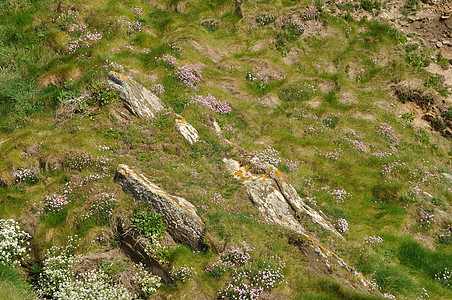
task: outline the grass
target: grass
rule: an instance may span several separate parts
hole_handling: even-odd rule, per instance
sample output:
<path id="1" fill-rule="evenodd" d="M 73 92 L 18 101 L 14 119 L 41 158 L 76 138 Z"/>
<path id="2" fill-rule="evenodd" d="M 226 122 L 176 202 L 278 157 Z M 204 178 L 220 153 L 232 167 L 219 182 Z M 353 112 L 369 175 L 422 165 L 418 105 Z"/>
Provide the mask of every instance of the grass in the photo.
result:
<path id="1" fill-rule="evenodd" d="M 346 217 L 350 226 L 342 252 L 347 261 L 378 282 L 385 290 L 409 298 L 416 298 L 420 286 L 428 287 L 432 296 L 450 296 L 450 291 L 437 285 L 432 276 L 451 259 L 447 254 L 449 244 L 436 251 L 428 250 L 408 238 L 419 234 L 414 225 L 416 205 L 399 200 L 412 189 L 408 183 L 419 169 L 436 174 L 435 168 L 450 167 L 450 159 L 446 154 L 451 144 L 433 131 L 430 138 L 435 150 L 420 142 L 415 129 L 397 117 L 389 103 L 393 101 L 387 89 L 392 79 L 430 78 L 417 67 L 427 63 L 428 54 L 417 49 L 405 55 L 404 36 L 386 24 L 333 17 L 323 13 L 322 19 L 326 24 L 321 33 L 288 42 L 286 57 L 270 45 L 279 28 L 268 25 L 258 30 L 248 30 L 248 15 L 241 19 L 228 1 L 188 2 L 183 13 L 172 12 L 168 1 L 155 8 L 136 0 L 133 5 L 143 5 L 144 31 L 126 37 L 118 25 L 107 27 L 105 21 L 116 23 L 120 15 L 135 20 L 128 4 L 119 1 L 91 2 L 69 1 L 63 10 L 73 3 L 80 12 L 80 19 L 103 34 L 105 38 L 90 47 L 68 55 L 64 31 L 50 19 L 58 17 L 58 13 L 49 13 L 47 8 L 58 3 L 54 1 L 34 1 L 26 7 L 8 8 L 0 27 L 0 37 L 17 66 L 7 65 L 0 54 L 0 66 L 5 70 L 0 76 L 1 141 L 8 140 L 0 146 L 5 156 L 0 162 L 0 215 L 19 218 L 48 194 L 58 192 L 63 184 L 97 172 L 94 168 L 83 171 L 53 168 L 63 161 L 65 152 L 75 148 L 110 159 L 108 166 L 109 177 L 92 185 L 96 192 L 104 189 L 120 197 L 116 214 L 133 212 L 137 204 L 122 193 L 111 177 L 118 163 L 126 163 L 169 192 L 185 198 L 196 205 L 209 233 L 217 243 L 237 244 L 245 240 L 263 252 L 278 254 L 287 262 L 287 284 L 273 293 L 298 299 L 374 299 L 370 296 L 355 293 L 332 281 L 310 277 L 298 251 L 287 245 L 283 229 L 264 223 L 256 208 L 252 206 L 242 184 L 228 176 L 221 159 L 232 154 L 206 125 L 210 114 L 218 121 L 226 137 L 249 151 L 260 150 L 270 146 L 280 151 L 282 156 L 298 162 L 298 170 L 284 169 L 292 184 L 305 196 L 316 196 L 317 207 L 334 219 Z M 166 88 L 161 100 L 194 126 L 204 142 L 189 146 L 174 128 L 173 114 L 146 121 L 130 117 L 117 117 L 122 105 L 117 98 L 103 107 L 92 103 L 86 113 L 76 113 L 63 124 L 56 124 L 54 118 L 58 96 L 65 92 L 79 94 L 107 75 L 103 65 L 106 58 L 124 66 L 126 72 L 147 87 L 159 82 Z M 79 216 L 85 211 L 84 201 L 79 199 L 61 213 L 40 219 L 34 237 L 41 252 L 53 243 L 61 243 L 67 235 L 79 233 L 87 246 L 93 234 L 106 226 L 88 222 L 80 223 Z M 209 277 L 204 271 L 208 262 L 216 259 L 217 252 L 195 253 L 180 246 L 173 255 L 172 264 L 180 266 L 193 266 L 199 275 L 192 281 L 163 289 L 162 294 L 182 299 L 196 289 L 199 297 L 215 297 L 226 281 Z M 153 59 L 171 51 L 167 43 L 175 41 L 186 50 L 177 59 L 180 64 L 203 63 L 203 81 L 196 92 L 185 88 Z M 244 75 L 257 65 L 264 62 L 286 79 L 272 81 L 263 92 L 248 86 Z M 220 115 L 198 105 L 186 105 L 194 94 L 209 94 L 230 104 L 233 109 L 232 114 Z M 19 167 L 38 164 L 42 180 L 35 185 L 13 185 L 13 172 Z M 429 181 L 422 185 L 422 190 L 444 200 L 433 204 L 435 209 L 447 210 L 451 205 L 445 182 Z M 374 131 L 384 122 L 391 125 L 400 140 L 395 156 L 379 158 L 373 152 L 391 152 L 391 143 Z M 245 3 L 251 15 L 271 6 L 275 9 L 296 5 L 293 9 L 303 8 L 309 3 L 292 1 L 266 1 L 269 3 Z M 381 248 L 360 251 L 365 235 L 382 235 L 385 241 Z M 382 166 L 395 160 L 406 161 L 407 165 L 397 169 L 390 178 L 382 174 Z M 320 187 L 343 189 L 353 196 L 341 203 Z M 211 32 L 200 25 L 199 18 L 219 19 L 218 29 Z M 281 102 L 271 106 L 261 105 L 255 98 L 278 94 Z M 384 65 L 374 65 L 371 59 L 385 52 L 391 61 Z M 211 196 L 203 196 L 201 189 L 222 194 L 224 202 L 214 203 Z M 325 158 L 325 153 L 340 148 L 344 153 L 336 160 Z M 369 152 L 358 151 L 345 137 L 364 143 Z M 305 83 L 313 84 L 318 91 L 295 94 Z M 422 234 L 433 240 L 437 239 L 436 228 Z M 355 71 L 366 70 L 363 80 L 357 83 Z M 196 49 L 187 45 L 194 39 L 206 49 Z M 46 144 L 35 154 L 30 149 L 41 142 Z M 261 41 L 266 45 L 256 52 L 251 48 Z M 111 150 L 99 152 L 97 145 L 107 145 Z M 406 230 L 408 239 L 400 239 L 400 230 Z M 122 46 L 134 44 L 135 51 L 128 51 Z M 336 244 L 325 239 L 328 247 L 340 247 Z M 234 84 L 232 94 L 227 89 L 230 81 Z M 429 79 L 428 86 L 436 87 L 436 81 Z M 220 49 L 226 53 L 215 58 Z M 311 178 L 314 188 L 306 183 Z M 353 102 L 345 102 L 349 94 Z M 30 157 L 22 155 L 31 151 Z"/>
<path id="2" fill-rule="evenodd" d="M 31 285 L 24 280 L 24 276 L 12 267 L 0 264 L 0 298 L 5 300 L 34 299 Z"/>

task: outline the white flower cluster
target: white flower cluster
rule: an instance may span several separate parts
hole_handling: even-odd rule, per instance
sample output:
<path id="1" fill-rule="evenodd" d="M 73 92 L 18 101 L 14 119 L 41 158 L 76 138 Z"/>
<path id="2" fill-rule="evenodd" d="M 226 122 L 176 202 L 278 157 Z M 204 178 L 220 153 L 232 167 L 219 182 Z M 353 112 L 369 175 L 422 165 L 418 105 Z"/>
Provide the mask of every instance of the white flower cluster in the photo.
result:
<path id="1" fill-rule="evenodd" d="M 29 234 L 21 230 L 18 224 L 15 220 L 11 219 L 0 219 L 0 263 L 8 265 L 12 265 L 16 266 L 20 265 L 21 261 L 27 257 L 27 246 L 30 244 L 27 240 L 31 238 Z"/>
<path id="2" fill-rule="evenodd" d="M 63 282 L 62 283 L 59 290 L 53 294 L 55 299 L 64 300 L 94 299 L 99 300 L 109 300 L 113 299 L 118 300 L 127 300 L 132 299 L 128 293 L 125 287 L 119 284 L 112 284 L 110 276 L 104 272 L 99 270 L 93 270 L 86 273 L 79 274 L 76 279 Z"/>
<path id="3" fill-rule="evenodd" d="M 159 276 L 153 275 L 147 271 L 141 263 L 136 265 L 138 270 L 137 274 L 132 278 L 133 281 L 137 283 L 140 287 L 144 295 L 147 297 L 155 293 L 160 286 L 161 285 L 160 281 L 161 279 Z"/>
<path id="4" fill-rule="evenodd" d="M 120 300 L 127 299 L 132 299 L 124 286 L 111 283 L 111 279 L 109 275 L 99 270 L 94 270 L 84 273 L 79 274 L 76 276 L 72 270 L 73 265 L 81 261 L 82 256 L 74 254 L 78 246 L 78 241 L 77 237 L 70 237 L 66 247 L 64 248 L 54 246 L 47 251 L 42 272 L 38 283 L 39 287 L 39 294 L 52 297 L 52 299 L 63 300 L 88 299 L 105 300 L 115 299 Z"/>
<path id="5" fill-rule="evenodd" d="M 157 235 L 154 235 L 149 238 L 149 241 L 145 249 L 144 248 L 146 254 L 155 259 L 159 261 L 159 263 L 163 264 L 167 263 L 166 257 L 162 256 L 162 255 L 165 251 L 167 248 L 164 246 L 162 246 Z"/>
<path id="6" fill-rule="evenodd" d="M 39 293 L 44 295 L 53 296 L 61 287 L 64 283 L 72 280 L 72 266 L 81 260 L 81 256 L 74 254 L 75 250 L 77 247 L 77 242 L 76 238 L 69 237 L 68 245 L 64 249 L 54 246 L 47 251 L 45 259 L 43 263 L 43 270 L 40 276 L 39 283 Z"/>

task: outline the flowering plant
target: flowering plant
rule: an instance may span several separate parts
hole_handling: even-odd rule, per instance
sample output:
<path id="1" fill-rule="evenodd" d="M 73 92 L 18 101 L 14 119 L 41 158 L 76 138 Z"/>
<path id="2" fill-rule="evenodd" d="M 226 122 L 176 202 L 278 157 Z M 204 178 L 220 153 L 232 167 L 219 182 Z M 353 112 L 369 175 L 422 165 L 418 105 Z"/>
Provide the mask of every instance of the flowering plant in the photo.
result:
<path id="1" fill-rule="evenodd" d="M 186 267 L 180 267 L 182 268 L 174 269 L 172 273 L 172 278 L 176 281 L 180 281 L 184 282 L 188 279 L 194 275 L 196 275 L 196 273 L 194 270 L 194 268 Z"/>
<path id="2" fill-rule="evenodd" d="M 186 66 L 181 66 L 176 68 L 172 74 L 175 78 L 179 80 L 182 84 L 192 89 L 197 90 L 197 84 L 201 82 L 202 78 L 202 75 L 201 70 L 199 65 L 184 65 Z"/>
<path id="3" fill-rule="evenodd" d="M 0 263 L 9 265 L 18 266 L 22 260 L 28 257 L 26 253 L 28 249 L 29 242 L 27 240 L 31 238 L 29 234 L 21 230 L 18 224 L 15 220 L 11 219 L 0 219 Z"/>
<path id="4" fill-rule="evenodd" d="M 136 265 L 136 266 L 138 270 L 137 274 L 132 278 L 132 281 L 137 282 L 140 287 L 144 295 L 147 297 L 155 293 L 160 286 L 161 285 L 160 281 L 161 279 L 159 276 L 153 275 L 146 270 L 143 265 L 141 263 Z"/>
<path id="5" fill-rule="evenodd" d="M 193 103 L 196 103 L 204 105 L 212 111 L 215 112 L 222 114 L 227 114 L 231 112 L 231 108 L 229 104 L 226 102 L 221 100 L 217 100 L 213 95 L 208 94 L 208 96 L 204 96 L 198 95 L 193 96 L 191 101 L 187 104 L 187 106 Z"/>

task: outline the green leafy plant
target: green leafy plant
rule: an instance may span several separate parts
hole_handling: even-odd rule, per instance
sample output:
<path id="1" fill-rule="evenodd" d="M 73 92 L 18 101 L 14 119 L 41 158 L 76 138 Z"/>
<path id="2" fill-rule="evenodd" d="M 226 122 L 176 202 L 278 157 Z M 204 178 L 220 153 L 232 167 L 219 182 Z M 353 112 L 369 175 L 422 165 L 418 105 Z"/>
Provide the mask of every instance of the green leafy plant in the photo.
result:
<path id="1" fill-rule="evenodd" d="M 290 86 L 279 91 L 279 97 L 284 101 L 306 101 L 312 99 L 315 95 L 316 97 L 318 89 L 317 85 L 307 82 L 300 84 L 293 84 Z"/>
<path id="2" fill-rule="evenodd" d="M 370 0 L 361 0 L 361 7 L 365 10 L 371 12 L 375 9 L 375 10 L 379 11 L 380 10 L 382 5 L 381 1 L 375 0 L 374 1 Z"/>
<path id="3" fill-rule="evenodd" d="M 88 104 L 90 105 L 103 106 L 108 104 L 112 102 L 116 99 L 118 95 L 116 91 L 110 88 L 105 81 L 96 81 L 91 84 L 89 88 L 90 92 L 90 99 L 88 100 Z"/>
<path id="4" fill-rule="evenodd" d="M 331 129 L 334 129 L 337 125 L 339 121 L 339 116 L 335 115 L 336 116 L 331 116 L 327 118 L 322 121 L 325 125 L 326 126 Z"/>
<path id="5" fill-rule="evenodd" d="M 414 67 L 416 69 L 420 69 L 420 68 L 429 66 L 431 61 L 429 55 L 424 51 L 423 51 L 419 53 L 410 53 L 407 55 L 408 63 Z"/>
<path id="6" fill-rule="evenodd" d="M 207 20 L 202 20 L 200 23 L 200 25 L 208 30 L 208 31 L 213 32 L 219 29 L 219 21 L 215 19 L 205 19 Z"/>
<path id="7" fill-rule="evenodd" d="M 427 87 L 430 87 L 438 89 L 439 87 L 439 80 L 437 76 L 432 76 L 427 78 L 424 85 Z"/>
<path id="8" fill-rule="evenodd" d="M 150 239 L 160 239 L 165 235 L 166 231 L 163 222 L 161 214 L 157 213 L 153 211 L 147 212 L 140 212 L 131 216 L 131 220 L 138 232 L 146 237 Z"/>
<path id="9" fill-rule="evenodd" d="M 411 123 L 409 122 L 413 122 L 415 118 L 413 114 L 411 113 L 405 113 L 400 116 L 405 120 L 405 121 Z"/>

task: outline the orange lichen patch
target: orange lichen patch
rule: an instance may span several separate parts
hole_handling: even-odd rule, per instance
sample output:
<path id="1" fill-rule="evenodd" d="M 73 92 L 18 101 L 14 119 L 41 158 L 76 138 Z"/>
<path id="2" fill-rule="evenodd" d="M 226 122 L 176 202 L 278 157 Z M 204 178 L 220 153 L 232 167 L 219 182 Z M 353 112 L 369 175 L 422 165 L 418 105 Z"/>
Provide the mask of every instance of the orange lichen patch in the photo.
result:
<path id="1" fill-rule="evenodd" d="M 276 169 L 275 174 L 278 179 L 284 180 L 285 178 L 285 174 L 282 172 L 278 170 L 277 171 Z"/>
<path id="2" fill-rule="evenodd" d="M 113 74 L 121 77 L 121 80 L 126 81 L 127 77 L 126 77 L 121 73 L 113 71 L 110 72 Z"/>
<path id="3" fill-rule="evenodd" d="M 184 124 L 187 123 L 187 122 L 184 117 L 179 118 L 181 119 L 176 119 L 176 122 Z"/>
<path id="4" fill-rule="evenodd" d="M 311 241 L 311 244 L 314 246 L 318 246 L 324 253 L 328 253 L 328 250 L 319 243 L 315 241 Z"/>

